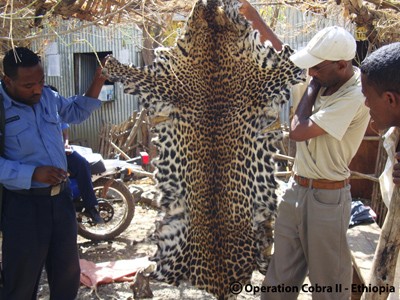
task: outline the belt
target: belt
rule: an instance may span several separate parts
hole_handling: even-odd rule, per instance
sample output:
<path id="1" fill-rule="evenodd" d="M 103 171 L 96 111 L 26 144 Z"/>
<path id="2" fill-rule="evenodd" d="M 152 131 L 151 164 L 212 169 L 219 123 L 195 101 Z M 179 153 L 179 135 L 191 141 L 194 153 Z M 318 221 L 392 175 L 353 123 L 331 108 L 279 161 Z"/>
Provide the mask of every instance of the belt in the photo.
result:
<path id="1" fill-rule="evenodd" d="M 65 181 L 61 183 L 60 184 L 42 188 L 20 189 L 22 190 L 9 190 L 9 191 L 24 195 L 35 196 L 54 196 L 58 195 L 62 192 L 64 191 L 67 186 L 68 183 Z"/>
<path id="2" fill-rule="evenodd" d="M 347 186 L 350 182 L 350 179 L 348 178 L 344 180 L 340 181 L 334 181 L 323 179 L 311 179 L 300 176 L 294 173 L 293 177 L 296 182 L 300 185 L 304 187 L 318 189 L 324 189 L 333 190 L 343 188 Z"/>

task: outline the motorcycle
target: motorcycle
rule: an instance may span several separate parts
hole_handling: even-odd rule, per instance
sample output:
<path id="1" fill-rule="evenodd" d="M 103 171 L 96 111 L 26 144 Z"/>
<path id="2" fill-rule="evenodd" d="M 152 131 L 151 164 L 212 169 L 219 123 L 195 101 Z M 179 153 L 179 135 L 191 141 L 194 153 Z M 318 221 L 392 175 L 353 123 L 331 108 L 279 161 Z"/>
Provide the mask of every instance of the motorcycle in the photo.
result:
<path id="1" fill-rule="evenodd" d="M 72 145 L 72 150 L 76 151 L 88 160 L 91 169 L 93 186 L 98 202 L 98 207 L 99 213 L 105 224 L 95 224 L 89 215 L 85 213 L 82 199 L 75 179 L 70 177 L 70 185 L 76 210 L 78 225 L 78 234 L 84 238 L 96 241 L 113 239 L 122 233 L 130 224 L 133 218 L 135 209 L 135 205 L 142 191 L 138 186 L 132 193 L 124 183 L 124 178 L 134 173 L 141 173 L 141 166 L 131 164 L 115 159 L 103 159 L 101 155 L 97 153 L 93 153 L 91 149 L 85 147 Z"/>
<path id="2" fill-rule="evenodd" d="M 154 174 L 147 171 L 146 170 L 150 163 L 150 158 L 148 153 L 144 151 L 141 151 L 138 156 L 125 160 L 120 160 L 120 154 L 115 155 L 113 160 L 115 165 L 122 168 L 127 167 L 125 168 L 131 169 L 132 172 L 128 174 L 124 174 L 124 175 L 121 179 L 126 182 L 137 180 L 146 177 L 153 178 Z"/>

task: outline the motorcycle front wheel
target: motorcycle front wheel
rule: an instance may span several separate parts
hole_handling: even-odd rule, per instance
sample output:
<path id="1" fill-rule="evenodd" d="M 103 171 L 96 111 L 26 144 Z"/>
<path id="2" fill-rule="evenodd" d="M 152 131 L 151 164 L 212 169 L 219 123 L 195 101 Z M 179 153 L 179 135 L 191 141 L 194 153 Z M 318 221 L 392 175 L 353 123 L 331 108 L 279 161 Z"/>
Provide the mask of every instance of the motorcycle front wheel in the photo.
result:
<path id="1" fill-rule="evenodd" d="M 104 224 L 94 224 L 90 217 L 87 217 L 84 212 L 77 213 L 78 227 L 78 234 L 84 238 L 96 241 L 101 240 L 109 240 L 114 238 L 121 234 L 130 224 L 134 215 L 135 205 L 135 201 L 134 197 L 123 183 L 114 179 L 104 178 L 100 178 L 93 183 L 94 191 L 96 195 L 98 202 L 99 213 L 104 221 Z"/>

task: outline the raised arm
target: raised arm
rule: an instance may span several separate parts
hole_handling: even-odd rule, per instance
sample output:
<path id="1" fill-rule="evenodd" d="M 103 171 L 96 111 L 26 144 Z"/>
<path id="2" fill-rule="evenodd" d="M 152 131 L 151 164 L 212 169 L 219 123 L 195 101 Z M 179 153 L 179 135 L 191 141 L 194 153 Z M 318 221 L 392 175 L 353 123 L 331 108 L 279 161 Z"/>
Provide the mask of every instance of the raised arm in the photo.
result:
<path id="1" fill-rule="evenodd" d="M 88 97 L 95 98 L 97 99 L 99 97 L 100 93 L 105 81 L 106 81 L 106 77 L 102 75 L 102 67 L 100 66 L 98 67 L 97 67 L 91 84 L 87 90 L 84 95 Z"/>
<path id="2" fill-rule="evenodd" d="M 325 131 L 310 119 L 310 117 L 312 114 L 312 110 L 317 96 L 321 86 L 312 79 L 301 99 L 291 122 L 291 129 L 289 134 L 289 138 L 296 141 L 304 141 L 309 139 L 326 133 Z"/>
<path id="3" fill-rule="evenodd" d="M 253 29 L 258 30 L 260 34 L 260 40 L 263 44 L 267 39 L 271 42 L 273 47 L 278 51 L 282 51 L 282 43 L 280 40 L 267 24 L 266 24 L 257 11 L 247 0 L 239 0 L 242 4 L 239 10 L 242 15 L 249 21 L 251 22 Z"/>

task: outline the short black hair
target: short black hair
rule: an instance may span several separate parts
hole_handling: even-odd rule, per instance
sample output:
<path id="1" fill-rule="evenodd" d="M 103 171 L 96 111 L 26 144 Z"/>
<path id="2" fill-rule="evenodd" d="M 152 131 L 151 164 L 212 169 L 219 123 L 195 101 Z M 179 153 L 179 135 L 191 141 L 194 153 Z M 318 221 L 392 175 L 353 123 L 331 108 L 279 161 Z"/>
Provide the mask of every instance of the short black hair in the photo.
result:
<path id="1" fill-rule="evenodd" d="M 381 94 L 386 91 L 390 91 L 400 93 L 400 42 L 393 43 L 383 46 L 372 53 L 363 61 L 360 68 L 362 73 L 366 76 L 368 83 L 373 84 Z"/>
<path id="2" fill-rule="evenodd" d="M 35 53 L 31 50 L 25 47 L 16 47 L 7 51 L 3 59 L 3 71 L 5 75 L 13 79 L 15 79 L 17 75 L 18 67 L 30 67 L 35 66 L 41 62 L 40 57 Z"/>

